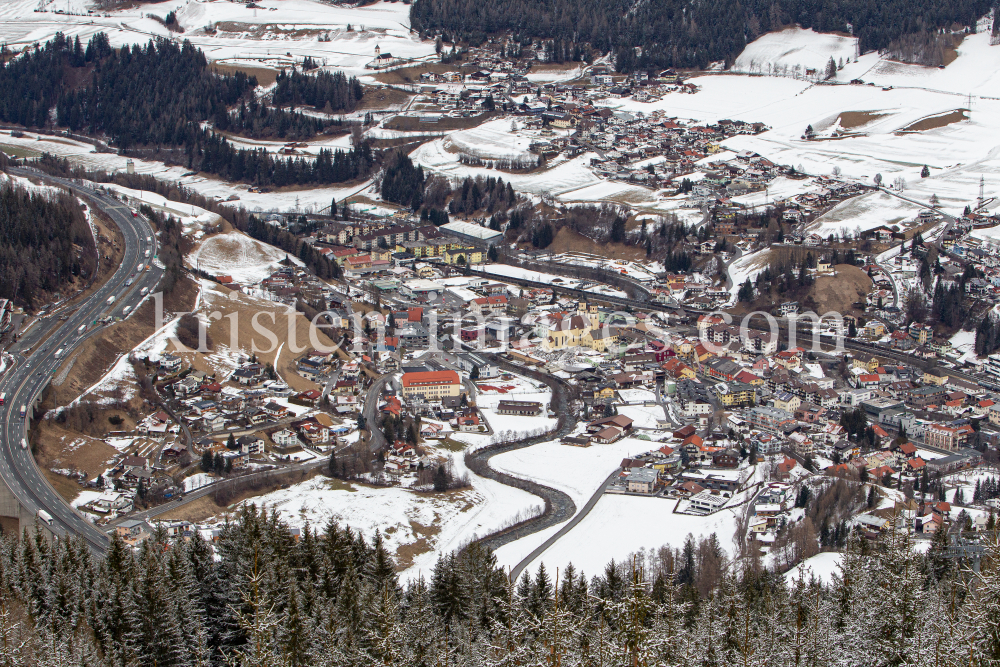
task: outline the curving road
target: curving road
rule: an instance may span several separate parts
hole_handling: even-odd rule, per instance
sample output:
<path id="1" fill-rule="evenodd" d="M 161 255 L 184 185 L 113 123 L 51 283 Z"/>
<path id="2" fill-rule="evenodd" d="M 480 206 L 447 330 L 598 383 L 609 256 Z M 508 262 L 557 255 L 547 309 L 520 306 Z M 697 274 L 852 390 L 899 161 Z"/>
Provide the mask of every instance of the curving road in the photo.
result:
<path id="1" fill-rule="evenodd" d="M 0 408 L 0 477 L 25 509 L 33 514 L 44 509 L 52 518 L 50 529 L 58 535 L 80 535 L 96 552 L 103 552 L 107 545 L 107 536 L 87 521 L 58 495 L 37 465 L 30 449 L 26 446 L 32 404 L 61 364 L 82 341 L 101 328 L 96 321 L 108 315 L 121 317 L 126 307 L 132 313 L 145 296 L 142 292 L 153 293 L 163 273 L 152 261 L 157 252 L 155 235 L 148 222 L 140 217 L 134 217 L 130 209 L 118 200 L 71 180 L 51 177 L 30 169 L 8 168 L 12 174 L 37 178 L 54 185 L 66 187 L 106 214 L 121 230 L 124 240 L 124 260 L 109 279 L 82 302 L 64 305 L 38 319 L 8 351 L 15 361 L 0 380 L 0 391 L 6 394 L 5 404 Z M 148 270 L 137 273 L 139 264 L 150 265 Z M 21 406 L 27 406 L 27 416 L 21 417 Z M 115 301 L 109 306 L 108 299 L 113 296 Z"/>

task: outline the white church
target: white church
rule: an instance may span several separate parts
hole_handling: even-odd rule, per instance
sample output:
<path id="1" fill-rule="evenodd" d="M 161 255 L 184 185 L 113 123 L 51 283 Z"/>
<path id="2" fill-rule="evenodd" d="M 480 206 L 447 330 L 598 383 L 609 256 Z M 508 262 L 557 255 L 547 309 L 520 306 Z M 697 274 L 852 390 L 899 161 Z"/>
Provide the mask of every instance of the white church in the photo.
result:
<path id="1" fill-rule="evenodd" d="M 404 62 L 404 59 L 394 57 L 389 53 L 381 53 L 380 47 L 376 44 L 375 51 L 375 56 L 374 60 L 365 65 L 365 69 L 372 69 L 377 70 L 382 69 L 400 64 Z"/>

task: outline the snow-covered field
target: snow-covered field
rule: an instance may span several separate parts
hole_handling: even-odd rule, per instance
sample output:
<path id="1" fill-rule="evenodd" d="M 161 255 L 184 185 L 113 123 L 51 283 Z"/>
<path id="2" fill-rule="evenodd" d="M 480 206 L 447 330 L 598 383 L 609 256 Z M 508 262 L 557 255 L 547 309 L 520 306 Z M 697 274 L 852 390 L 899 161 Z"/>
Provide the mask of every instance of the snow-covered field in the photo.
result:
<path id="1" fill-rule="evenodd" d="M 826 585 L 831 584 L 834 574 L 839 574 L 839 566 L 843 555 L 838 552 L 823 552 L 805 560 L 790 570 L 785 575 L 785 581 L 792 586 L 802 572 L 807 582 L 814 576 Z"/>
<path id="2" fill-rule="evenodd" d="M 735 61 L 731 69 L 736 72 L 760 74 L 782 74 L 787 71 L 789 76 L 797 71 L 803 76 L 808 68 L 823 74 L 831 56 L 838 63 L 851 60 L 857 53 L 857 39 L 833 34 L 825 34 L 799 28 L 789 28 L 782 31 L 766 34 L 749 44 Z"/>
<path id="3" fill-rule="evenodd" d="M 768 265 L 770 251 L 768 247 L 748 254 L 744 254 L 730 264 L 728 268 L 728 271 L 732 281 L 731 292 L 734 299 L 742 285 L 748 278 L 753 282 L 758 274 L 765 270 Z"/>
<path id="4" fill-rule="evenodd" d="M 313 212 L 329 206 L 332 199 L 341 200 L 349 196 L 362 193 L 375 196 L 371 182 L 345 187 L 332 186 L 308 189 L 265 193 L 250 193 L 246 185 L 232 184 L 219 179 L 196 174 L 181 166 L 167 167 L 163 162 L 133 158 L 134 173 L 152 175 L 160 180 L 174 183 L 220 201 L 225 201 L 234 195 L 239 198 L 226 204 L 237 208 L 242 207 L 254 212 L 289 211 Z M 11 137 L 8 132 L 0 132 L 0 143 L 56 155 L 89 169 L 113 172 L 126 170 L 128 158 L 112 153 L 97 153 L 92 145 L 63 137 L 54 137 L 24 132 L 22 137 Z M 185 217 L 198 216 L 201 209 L 170 202 L 170 208 L 180 207 L 176 213 Z M 155 194 L 137 192 L 144 201 L 154 201 Z"/>
<path id="5" fill-rule="evenodd" d="M 809 225 L 808 231 L 817 233 L 825 238 L 832 234 L 838 234 L 843 231 L 853 235 L 883 225 L 889 226 L 896 225 L 908 220 L 913 220 L 923 207 L 916 205 L 884 192 L 879 191 L 846 200 L 838 205 Z"/>
<path id="6" fill-rule="evenodd" d="M 583 66 L 567 70 L 561 69 L 539 69 L 528 72 L 526 77 L 529 81 L 539 83 L 546 83 L 572 80 L 581 76 L 583 72 Z"/>
<path id="7" fill-rule="evenodd" d="M 302 265 L 302 261 L 275 247 L 258 241 L 240 232 L 235 231 L 212 236 L 206 239 L 192 252 L 185 257 L 187 264 L 213 275 L 227 275 L 232 277 L 235 282 L 242 284 L 257 283 L 270 275 L 287 256 L 295 265 Z"/>
<path id="8" fill-rule="evenodd" d="M 91 4 L 85 0 L 62 0 L 41 3 L 48 11 L 34 12 L 40 6 L 38 0 L 13 0 L 0 5 L 0 39 L 10 47 L 18 48 L 47 40 L 58 31 L 85 41 L 98 32 L 105 32 L 114 46 L 144 43 L 155 36 L 190 41 L 205 52 L 209 60 L 254 66 L 285 67 L 308 56 L 318 59 L 327 66 L 339 68 L 355 74 L 365 74 L 364 65 L 373 59 L 376 44 L 385 53 L 408 59 L 423 59 L 434 55 L 433 41 L 422 41 L 409 30 L 409 3 L 381 2 L 361 7 L 337 5 L 310 0 L 261 0 L 256 10 L 243 4 L 224 1 L 174 0 L 101 14 L 86 15 Z M 174 10 L 184 33 L 171 33 L 160 23 L 145 16 L 149 12 L 161 17 Z M 55 9 L 67 10 L 77 15 L 56 15 Z M 208 34 L 204 28 L 216 29 L 216 34 Z"/>
<path id="9" fill-rule="evenodd" d="M 208 473 L 197 473 L 184 479 L 184 491 L 189 492 L 195 490 L 213 483 L 218 479 L 215 475 Z"/>
<path id="10" fill-rule="evenodd" d="M 554 262 L 602 268 L 621 273 L 641 282 L 653 282 L 656 278 L 656 272 L 662 272 L 662 265 L 658 263 L 647 264 L 625 260 L 616 260 L 579 252 L 567 252 L 551 257 Z"/>
<path id="11" fill-rule="evenodd" d="M 975 351 L 975 341 L 976 333 L 973 331 L 959 331 L 951 337 L 950 341 L 955 351 L 960 354 L 960 362 L 977 358 Z"/>
<path id="12" fill-rule="evenodd" d="M 564 492 L 572 498 L 578 509 L 583 507 L 608 476 L 617 469 L 622 459 L 658 447 L 656 443 L 626 437 L 615 443 L 582 448 L 549 442 L 495 456 L 491 460 L 491 465 L 498 470 L 522 477 L 527 477 Z M 544 553 L 543 558 L 547 566 L 562 567 L 571 561 L 576 565 L 586 563 L 588 573 L 594 573 L 612 558 L 621 558 L 643 547 L 657 547 L 673 541 L 667 534 L 672 530 L 685 530 L 676 538 L 678 546 L 689 531 L 699 535 L 697 527 L 688 527 L 689 520 L 695 518 L 682 515 L 670 515 L 671 529 L 649 531 L 639 528 L 632 534 L 616 531 L 606 532 L 603 527 L 606 520 L 613 524 L 617 520 L 607 518 L 621 507 L 620 500 L 637 500 L 653 504 L 644 506 L 641 515 L 647 517 L 650 511 L 672 510 L 674 501 L 616 496 L 603 496 L 588 516 L 575 528 Z M 562 526 L 556 526 L 500 547 L 496 553 L 500 565 L 512 567 Z M 719 532 L 720 539 L 726 548 L 733 529 Z M 601 529 L 591 524 L 595 515 L 600 515 Z M 703 518 L 696 518 L 705 525 L 715 525 Z M 628 517 L 619 517 L 620 521 L 629 522 Z"/>
<path id="13" fill-rule="evenodd" d="M 633 438 L 625 438 L 614 443 L 606 445 L 596 445 L 584 448 L 561 444 L 557 441 L 544 443 L 500 454 L 491 459 L 491 464 L 495 469 L 515 476 L 529 478 L 567 493 L 580 508 L 587 501 L 611 472 L 617 469 L 623 458 L 651 450 L 659 446 L 654 443 Z"/>
<path id="14" fill-rule="evenodd" d="M 721 546 L 732 556 L 733 552 L 732 538 L 735 528 L 735 517 L 730 509 L 705 517 L 672 513 L 677 500 L 615 495 L 604 495 L 591 512 L 575 527 L 542 554 L 540 558 L 527 565 L 526 572 L 533 572 L 542 561 L 550 571 L 571 562 L 588 575 L 599 574 L 611 559 L 620 561 L 640 549 L 653 550 L 666 545 L 676 548 L 681 547 L 687 535 L 692 534 L 697 539 L 715 533 Z M 498 550 L 498 560 L 505 565 L 504 548 Z"/>
<path id="15" fill-rule="evenodd" d="M 420 573 L 428 575 L 439 553 L 446 553 L 459 548 L 476 537 L 498 529 L 521 513 L 527 513 L 536 507 L 537 499 L 525 492 L 473 476 L 473 488 L 444 496 L 419 494 L 402 488 L 374 488 L 357 485 L 347 486 L 321 477 L 255 498 L 251 502 L 278 510 L 284 520 L 293 526 L 302 527 L 307 523 L 321 529 L 331 517 L 361 532 L 370 541 L 377 530 L 381 532 L 391 553 L 414 544 L 419 552 L 402 576 L 413 577 Z M 456 473 L 465 472 L 460 460 L 456 460 Z"/>
<path id="16" fill-rule="evenodd" d="M 456 150 L 482 158 L 499 158 L 516 159 L 533 157 L 527 150 L 534 137 L 511 132 L 511 121 L 504 119 L 490 121 L 472 129 L 453 132 L 446 141 Z"/>
<path id="17" fill-rule="evenodd" d="M 653 429 L 657 428 L 659 422 L 666 418 L 662 407 L 658 405 L 648 406 L 640 405 L 620 406 L 617 412 L 634 420 L 633 427 L 641 429 Z"/>

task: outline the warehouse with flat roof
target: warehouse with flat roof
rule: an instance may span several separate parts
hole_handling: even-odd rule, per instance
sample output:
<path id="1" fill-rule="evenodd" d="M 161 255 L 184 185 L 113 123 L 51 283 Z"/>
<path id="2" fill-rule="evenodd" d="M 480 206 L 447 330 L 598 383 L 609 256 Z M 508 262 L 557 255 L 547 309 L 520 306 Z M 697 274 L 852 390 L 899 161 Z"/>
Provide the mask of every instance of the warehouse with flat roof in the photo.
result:
<path id="1" fill-rule="evenodd" d="M 479 244 L 491 245 L 499 242 L 502 237 L 502 232 L 496 231 L 484 226 L 461 221 L 454 221 L 440 226 L 441 230 L 456 236 L 462 239 Z"/>

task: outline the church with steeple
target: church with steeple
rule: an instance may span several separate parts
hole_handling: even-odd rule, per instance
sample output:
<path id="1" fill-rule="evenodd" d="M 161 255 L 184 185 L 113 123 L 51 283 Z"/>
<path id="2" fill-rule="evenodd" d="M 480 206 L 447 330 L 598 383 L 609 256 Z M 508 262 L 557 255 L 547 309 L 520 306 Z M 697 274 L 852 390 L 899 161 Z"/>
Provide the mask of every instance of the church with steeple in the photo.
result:
<path id="1" fill-rule="evenodd" d="M 382 53 L 379 45 L 375 45 L 375 56 L 374 60 L 365 65 L 365 69 L 372 69 L 377 70 L 400 64 L 405 61 L 403 59 L 394 57 L 389 53 Z"/>

